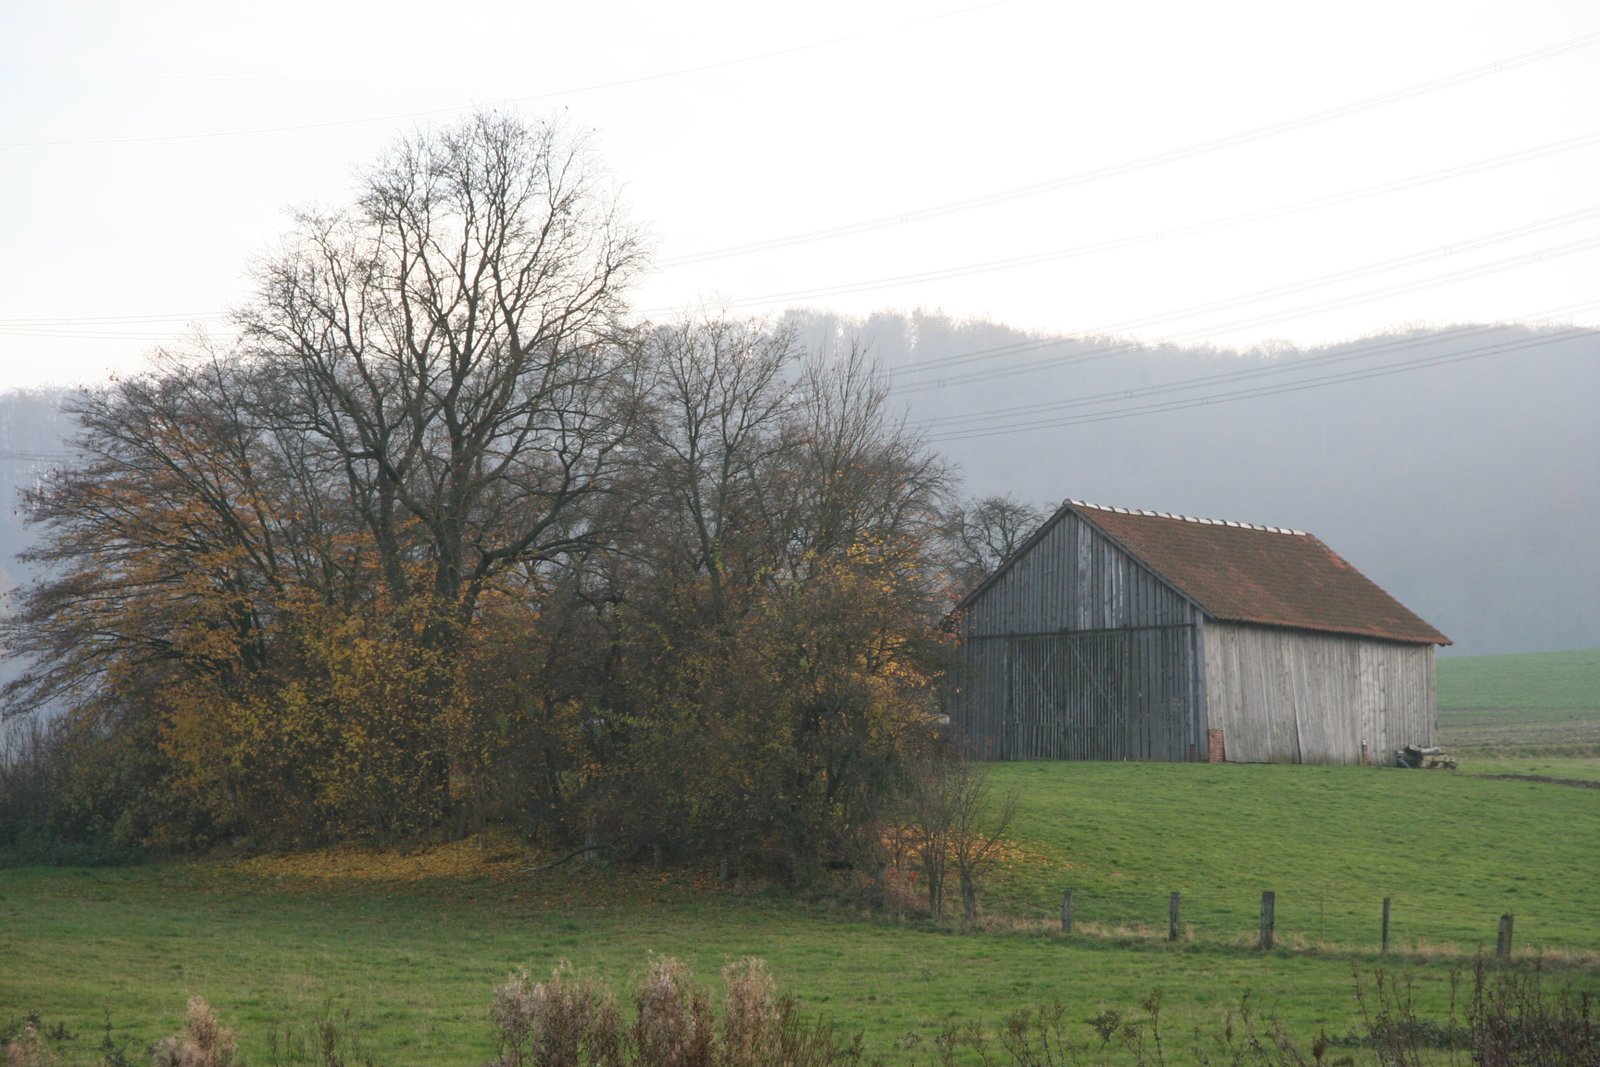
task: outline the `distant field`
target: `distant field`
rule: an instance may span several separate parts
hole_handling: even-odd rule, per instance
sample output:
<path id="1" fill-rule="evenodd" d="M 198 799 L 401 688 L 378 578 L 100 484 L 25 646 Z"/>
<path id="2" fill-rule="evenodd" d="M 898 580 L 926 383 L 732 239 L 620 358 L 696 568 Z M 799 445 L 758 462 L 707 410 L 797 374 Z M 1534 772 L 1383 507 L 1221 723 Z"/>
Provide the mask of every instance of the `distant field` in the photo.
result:
<path id="1" fill-rule="evenodd" d="M 1454 753 L 1467 754 L 1480 749 L 1480 755 L 1540 757 L 1583 757 L 1593 760 L 1600 757 L 1600 710 L 1564 709 L 1543 710 L 1499 709 L 1450 710 L 1441 708 L 1439 712 L 1439 742 Z"/>
<path id="2" fill-rule="evenodd" d="M 1087 1020 L 1110 1008 L 1135 1016 L 1150 991 L 1162 989 L 1171 1034 L 1187 1044 L 1194 1027 L 1215 1027 L 1245 993 L 1302 1037 L 1353 1032 L 1361 1016 L 1351 995 L 1352 969 L 1381 967 L 1412 979 L 1423 1011 L 1443 1013 L 1450 970 L 1492 939 L 1499 914 L 1513 911 L 1524 958 L 1542 950 L 1550 977 L 1600 989 L 1600 919 L 1593 915 L 1592 866 L 1574 859 L 1600 855 L 1599 795 L 1567 786 L 1389 769 L 1227 765 L 1042 763 L 996 766 L 993 785 L 1020 798 L 1014 840 L 984 899 L 991 920 L 981 932 L 862 916 L 837 899 L 748 886 L 732 890 L 686 875 L 566 867 L 529 873 L 527 857 L 484 853 L 468 842 L 407 854 L 352 851 L 116 869 L 0 869 L 0 1027 L 32 1008 L 80 1035 L 80 1049 L 93 1052 L 106 1011 L 131 1055 L 176 1026 L 187 996 L 203 993 L 242 1034 L 251 1063 L 268 1063 L 266 1037 L 276 1024 L 310 1025 L 322 1011 L 349 1012 L 352 1029 L 378 1064 L 476 1065 L 494 1054 L 486 1013 L 491 986 L 518 965 L 544 974 L 563 957 L 625 985 L 653 952 L 682 956 L 710 983 L 725 961 L 759 954 L 807 1010 L 866 1033 L 871 1051 L 903 1064 L 908 1032 L 927 1043 L 947 1020 L 997 1021 L 1016 1008 L 1062 998 L 1079 1038 L 1088 1036 Z M 1280 951 L 1264 955 L 1252 950 L 1260 890 L 1277 891 Z M 1061 889 L 1074 888 L 1078 934 L 1068 941 L 1057 933 Z M 1377 955 L 1382 897 L 1393 897 L 1394 956 Z M 1166 943 L 1168 892 L 1182 892 L 1183 941 Z"/>
<path id="3" fill-rule="evenodd" d="M 1484 760 L 1533 759 L 1566 761 L 1564 776 L 1600 777 L 1600 648 L 1571 651 L 1441 659 L 1437 663 L 1440 743 L 1471 761 L 1462 770 L 1484 771 Z M 1528 771 L 1520 766 L 1496 766 L 1494 773 L 1551 773 L 1555 771 Z"/>
<path id="4" fill-rule="evenodd" d="M 1561 709 L 1600 710 L 1600 648 L 1564 651 L 1468 657 L 1441 657 L 1437 662 L 1437 701 L 1440 709 L 1484 709 L 1554 710 Z"/>

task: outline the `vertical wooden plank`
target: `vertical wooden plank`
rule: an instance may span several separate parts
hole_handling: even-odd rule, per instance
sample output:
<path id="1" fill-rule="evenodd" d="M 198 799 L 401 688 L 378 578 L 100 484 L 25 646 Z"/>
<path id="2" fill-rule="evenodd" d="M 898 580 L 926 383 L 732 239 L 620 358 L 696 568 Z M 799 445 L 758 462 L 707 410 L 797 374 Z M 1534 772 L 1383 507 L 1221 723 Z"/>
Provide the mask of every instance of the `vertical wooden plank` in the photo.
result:
<path id="1" fill-rule="evenodd" d="M 1169 904 L 1169 928 L 1168 941 L 1175 941 L 1179 940 L 1179 918 L 1181 894 L 1175 891 L 1170 893 Z"/>
<path id="2" fill-rule="evenodd" d="M 1005 676 L 1004 719 L 1001 732 L 1001 759 L 1015 759 L 1013 729 L 1015 713 L 1015 683 L 1017 650 L 1017 639 L 1013 636 L 1006 639 L 1006 672 Z"/>
<path id="3" fill-rule="evenodd" d="M 1391 897 L 1384 897 L 1382 908 L 1382 932 L 1381 951 L 1385 954 L 1389 951 L 1390 937 Z"/>
<path id="4" fill-rule="evenodd" d="M 1261 898 L 1260 911 L 1259 938 L 1258 945 L 1259 949 L 1265 951 L 1270 950 L 1274 947 L 1275 927 L 1275 891 L 1263 891 Z"/>
<path id="5" fill-rule="evenodd" d="M 1072 929 L 1073 915 L 1073 889 L 1066 889 L 1063 895 L 1061 909 L 1061 929 L 1064 934 L 1070 934 Z"/>

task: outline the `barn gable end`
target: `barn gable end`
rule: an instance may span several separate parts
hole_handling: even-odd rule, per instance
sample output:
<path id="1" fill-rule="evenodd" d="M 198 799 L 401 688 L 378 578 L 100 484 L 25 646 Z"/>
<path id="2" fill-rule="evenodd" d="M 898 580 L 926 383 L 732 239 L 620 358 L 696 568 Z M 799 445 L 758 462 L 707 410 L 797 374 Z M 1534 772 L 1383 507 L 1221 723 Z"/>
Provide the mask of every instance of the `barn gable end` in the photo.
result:
<path id="1" fill-rule="evenodd" d="M 956 611 L 964 666 L 952 687 L 951 713 L 959 728 L 985 755 L 1005 759 L 1205 759 L 1219 738 L 1229 761 L 1352 762 L 1408 743 L 1432 743 L 1434 736 L 1433 645 L 1449 641 L 1314 538 L 1299 531 L 1067 503 L 992 577 L 964 599 Z"/>
<path id="2" fill-rule="evenodd" d="M 1201 613 L 1192 602 L 1071 508 L 1060 510 L 1020 551 L 958 607 L 965 669 L 953 692 L 952 714 L 983 753 L 1000 759 L 1105 759 L 1180 760 L 1189 758 L 1190 746 L 1203 744 L 1205 727 L 1200 715 Z"/>

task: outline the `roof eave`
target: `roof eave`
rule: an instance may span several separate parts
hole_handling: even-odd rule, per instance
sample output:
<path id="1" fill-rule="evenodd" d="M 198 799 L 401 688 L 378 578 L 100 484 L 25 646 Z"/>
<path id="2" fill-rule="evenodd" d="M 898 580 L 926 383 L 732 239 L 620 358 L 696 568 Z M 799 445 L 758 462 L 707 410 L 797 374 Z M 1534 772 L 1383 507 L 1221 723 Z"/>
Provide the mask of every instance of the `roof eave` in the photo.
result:
<path id="1" fill-rule="evenodd" d="M 1454 641 L 1436 631 L 1431 635 L 1402 635 L 1393 633 L 1328 626 L 1302 625 L 1293 625 L 1275 621 L 1232 616 L 1214 616 L 1213 620 L 1222 623 L 1254 626 L 1288 631 L 1358 638 L 1400 644 L 1442 646 L 1452 645 Z"/>

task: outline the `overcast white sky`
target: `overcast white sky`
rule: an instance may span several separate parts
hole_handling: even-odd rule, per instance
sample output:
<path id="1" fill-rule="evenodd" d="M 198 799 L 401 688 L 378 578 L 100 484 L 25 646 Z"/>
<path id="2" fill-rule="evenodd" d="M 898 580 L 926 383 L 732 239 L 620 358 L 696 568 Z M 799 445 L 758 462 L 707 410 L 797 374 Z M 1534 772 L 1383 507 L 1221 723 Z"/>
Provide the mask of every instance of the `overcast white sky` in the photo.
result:
<path id="1" fill-rule="evenodd" d="M 928 2 L 465 3 L 207 2 L 0 3 L 0 388 L 88 380 L 136 369 L 152 346 L 181 337 L 188 322 L 224 331 L 224 312 L 249 297 L 248 261 L 284 231 L 289 205 L 347 201 L 354 169 L 399 134 L 482 105 L 560 112 L 593 135 L 636 218 L 654 230 L 659 268 L 635 297 L 652 316 L 703 300 L 754 313 L 798 303 L 850 312 L 922 307 L 1049 331 L 1113 333 L 1247 346 L 1278 338 L 1311 344 L 1405 324 L 1543 318 L 1600 325 L 1600 6 L 1589 0 L 1347 0 L 1341 4 L 932 0 Z"/>

